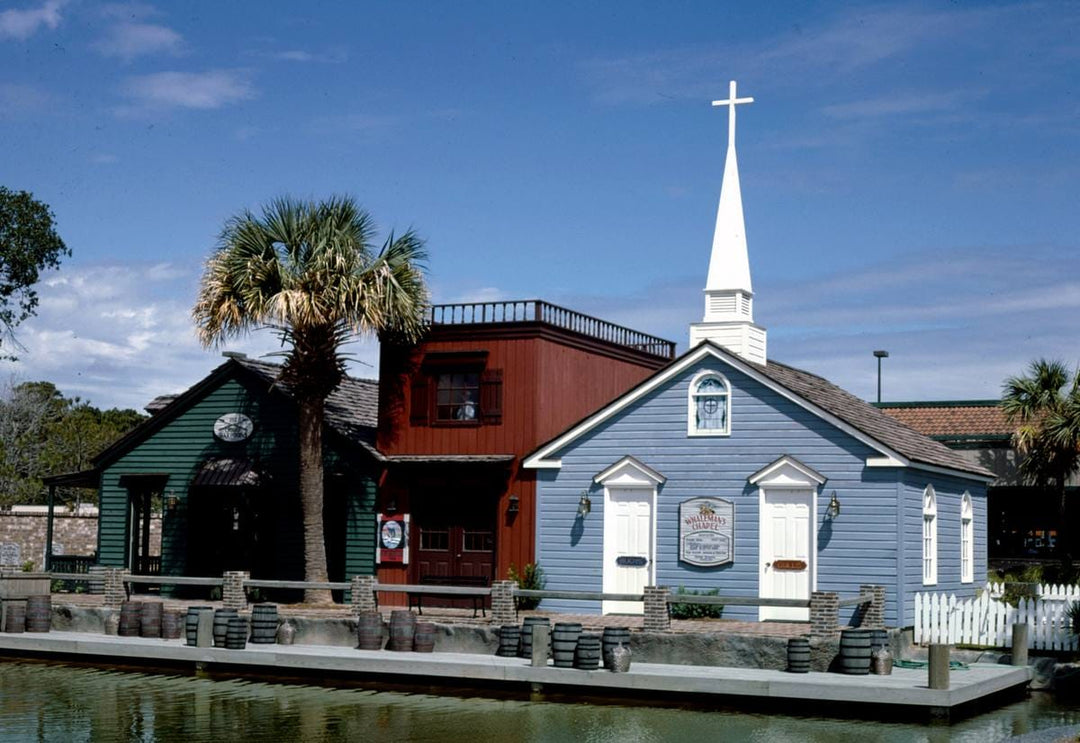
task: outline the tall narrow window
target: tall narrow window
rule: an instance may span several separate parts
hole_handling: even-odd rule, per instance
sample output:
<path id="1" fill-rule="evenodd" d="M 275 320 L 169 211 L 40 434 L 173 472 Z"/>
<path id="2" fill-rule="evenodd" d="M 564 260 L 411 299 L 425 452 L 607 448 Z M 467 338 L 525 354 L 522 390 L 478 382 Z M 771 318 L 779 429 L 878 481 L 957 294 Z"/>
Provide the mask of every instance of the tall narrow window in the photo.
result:
<path id="1" fill-rule="evenodd" d="M 923 580 L 923 585 L 936 585 L 938 576 L 937 563 L 937 513 L 936 494 L 932 485 L 928 485 L 924 491 L 923 506 L 922 548 Z"/>
<path id="2" fill-rule="evenodd" d="M 714 372 L 705 371 L 694 377 L 689 386 L 688 434 L 693 436 L 726 435 L 730 433 L 730 385 L 723 376 Z"/>
<path id="3" fill-rule="evenodd" d="M 974 576 L 973 561 L 974 557 L 973 530 L 973 511 L 970 493 L 964 492 L 961 503 L 961 583 L 972 583 Z"/>

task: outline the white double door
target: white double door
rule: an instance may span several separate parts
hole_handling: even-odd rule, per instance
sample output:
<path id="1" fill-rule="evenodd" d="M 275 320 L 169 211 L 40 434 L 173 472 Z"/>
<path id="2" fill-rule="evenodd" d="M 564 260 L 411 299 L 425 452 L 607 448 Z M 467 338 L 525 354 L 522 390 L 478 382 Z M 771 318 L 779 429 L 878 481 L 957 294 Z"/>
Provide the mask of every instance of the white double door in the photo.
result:
<path id="1" fill-rule="evenodd" d="M 768 598 L 809 599 L 814 571 L 813 507 L 815 491 L 810 489 L 766 489 L 761 493 L 760 566 L 760 597 Z M 809 621 L 809 608 L 760 607 L 759 619 Z"/>
<path id="2" fill-rule="evenodd" d="M 612 488 L 605 491 L 603 593 L 643 594 L 645 586 L 650 585 L 654 574 L 654 528 L 653 519 L 655 490 L 642 488 Z M 602 613 L 640 614 L 644 612 L 643 601 L 603 601 Z"/>

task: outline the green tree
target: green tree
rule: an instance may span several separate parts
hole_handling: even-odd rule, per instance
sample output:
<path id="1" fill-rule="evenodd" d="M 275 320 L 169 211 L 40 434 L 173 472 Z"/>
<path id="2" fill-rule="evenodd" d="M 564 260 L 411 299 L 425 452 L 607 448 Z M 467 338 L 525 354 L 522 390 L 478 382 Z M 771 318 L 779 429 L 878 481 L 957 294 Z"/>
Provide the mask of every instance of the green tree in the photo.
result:
<path id="1" fill-rule="evenodd" d="M 260 216 L 245 210 L 227 221 L 205 269 L 193 314 L 203 345 L 218 344 L 261 327 L 275 330 L 287 348 L 280 378 L 298 403 L 300 493 L 303 516 L 305 578 L 309 581 L 327 581 L 326 553 L 323 526 L 323 461 L 322 436 L 326 397 L 338 386 L 346 372 L 340 346 L 355 334 L 390 334 L 414 341 L 423 331 L 428 294 L 420 267 L 425 257 L 422 240 L 411 230 L 397 237 L 391 234 L 377 252 L 373 246 L 375 230 L 372 218 L 350 198 L 334 197 L 321 203 L 282 198 L 265 205 Z M 330 591 L 307 590 L 305 601 L 329 602 Z"/>
<path id="2" fill-rule="evenodd" d="M 1070 371 L 1063 362 L 1041 359 L 1031 363 L 1027 375 L 1008 378 L 1004 385 L 1001 406 L 1008 418 L 1017 425 L 1013 438 L 1014 446 L 1022 458 L 1019 464 L 1019 472 L 1026 482 L 1044 488 L 1051 488 L 1056 492 L 1059 505 L 1059 516 L 1057 550 L 1064 560 L 1072 560 L 1072 535 L 1067 523 L 1066 483 L 1080 468 L 1080 372 Z"/>
<path id="3" fill-rule="evenodd" d="M 12 191 L 0 185 L 0 327 L 10 343 L 14 342 L 14 327 L 34 314 L 39 300 L 34 287 L 43 269 L 58 267 L 62 257 L 70 255 L 70 251 L 55 231 L 53 214 L 47 205 L 34 199 L 31 193 L 24 191 Z"/>

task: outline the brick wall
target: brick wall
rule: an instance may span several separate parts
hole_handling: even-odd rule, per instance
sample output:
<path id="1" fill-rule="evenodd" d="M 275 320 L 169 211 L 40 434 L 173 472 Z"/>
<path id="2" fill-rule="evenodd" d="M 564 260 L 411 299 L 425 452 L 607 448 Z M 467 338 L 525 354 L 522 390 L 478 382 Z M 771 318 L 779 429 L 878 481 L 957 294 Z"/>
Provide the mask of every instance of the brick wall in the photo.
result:
<path id="1" fill-rule="evenodd" d="M 18 567 L 28 560 L 34 561 L 34 569 L 40 570 L 44 568 L 44 555 L 47 526 L 47 516 L 34 513 L 16 513 L 2 512 L 0 516 L 0 565 L 10 561 L 14 553 L 13 544 L 18 546 Z M 54 521 L 54 554 L 77 555 L 91 555 L 97 550 L 97 516 L 76 515 L 57 510 Z M 161 518 L 152 518 L 151 523 L 151 554 L 160 554 L 161 542 Z"/>

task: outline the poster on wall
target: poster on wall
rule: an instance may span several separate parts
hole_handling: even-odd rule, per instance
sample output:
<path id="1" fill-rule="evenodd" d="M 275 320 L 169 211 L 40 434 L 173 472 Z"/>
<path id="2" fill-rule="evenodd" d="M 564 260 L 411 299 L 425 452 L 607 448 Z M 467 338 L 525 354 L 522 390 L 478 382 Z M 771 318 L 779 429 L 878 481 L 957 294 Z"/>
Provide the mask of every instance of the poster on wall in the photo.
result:
<path id="1" fill-rule="evenodd" d="M 378 514 L 377 522 L 376 563 L 381 564 L 396 564 L 407 565 L 409 557 L 409 514 Z"/>
<path id="2" fill-rule="evenodd" d="M 679 560 L 695 566 L 710 567 L 733 562 L 734 536 L 734 502 L 719 498 L 703 497 L 683 501 L 679 506 L 680 535 L 679 540 Z"/>

